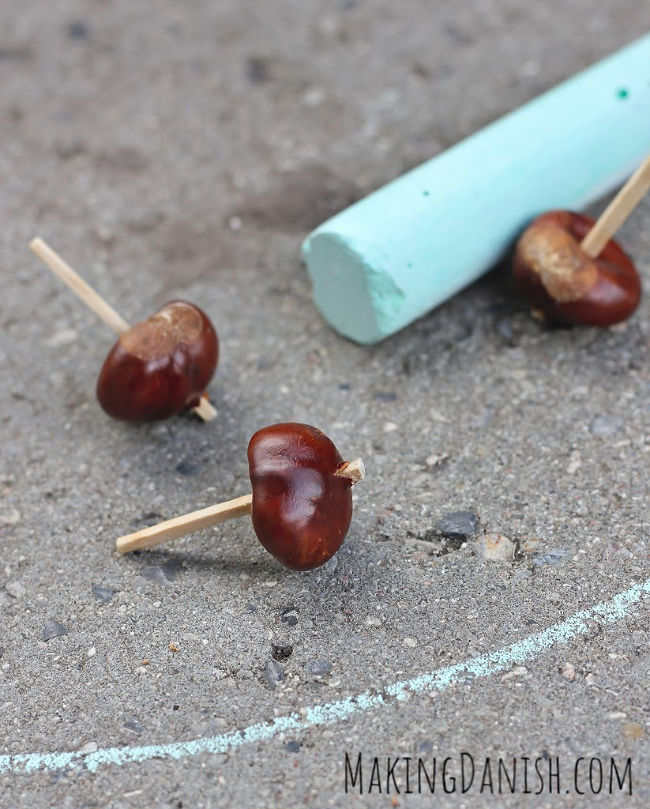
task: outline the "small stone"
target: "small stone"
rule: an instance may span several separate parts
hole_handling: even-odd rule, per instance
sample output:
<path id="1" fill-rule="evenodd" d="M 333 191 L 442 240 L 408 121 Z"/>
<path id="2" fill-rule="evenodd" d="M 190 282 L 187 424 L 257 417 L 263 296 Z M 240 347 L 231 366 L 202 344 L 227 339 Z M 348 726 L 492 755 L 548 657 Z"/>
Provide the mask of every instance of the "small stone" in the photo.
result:
<path id="1" fill-rule="evenodd" d="M 279 661 L 285 660 L 289 658 L 293 651 L 293 646 L 289 644 L 284 645 L 276 644 L 272 644 L 272 656 L 274 660 Z"/>
<path id="2" fill-rule="evenodd" d="M 447 513 L 441 516 L 436 525 L 436 529 L 441 535 L 450 539 L 465 541 L 475 535 L 478 531 L 479 523 L 477 515 L 470 511 L 458 511 Z"/>
<path id="3" fill-rule="evenodd" d="M 57 348 L 72 344 L 77 341 L 78 335 L 76 331 L 72 329 L 63 329 L 54 334 L 46 340 L 46 345 L 53 348 Z"/>
<path id="4" fill-rule="evenodd" d="M 562 676 L 571 681 L 575 680 L 576 675 L 574 666 L 570 662 L 565 662 L 562 671 Z"/>
<path id="5" fill-rule="evenodd" d="M 292 627 L 296 626 L 298 622 L 298 611 L 296 607 L 291 606 L 282 611 L 281 616 L 281 622 L 288 625 Z"/>
<path id="6" fill-rule="evenodd" d="M 14 525 L 21 521 L 21 512 L 14 508 L 0 512 L 0 525 Z"/>
<path id="7" fill-rule="evenodd" d="M 390 391 L 376 391 L 373 395 L 373 399 L 380 402 L 385 403 L 393 403 L 399 399 L 397 393 Z"/>
<path id="8" fill-rule="evenodd" d="M 305 670 L 312 675 L 320 676 L 324 676 L 330 673 L 333 666 L 332 662 L 326 659 L 315 659 L 307 662 L 305 666 Z"/>
<path id="9" fill-rule="evenodd" d="M 502 676 L 501 679 L 502 682 L 507 682 L 512 679 L 523 676 L 527 674 L 527 668 L 523 666 L 517 666 Z"/>
<path id="10" fill-rule="evenodd" d="M 67 36 L 71 39 L 83 40 L 88 38 L 89 34 L 89 29 L 86 23 L 80 21 L 74 21 L 68 24 L 67 29 Z"/>
<path id="11" fill-rule="evenodd" d="M 232 231 L 237 232 L 242 229 L 242 221 L 241 217 L 237 216 L 231 216 L 228 221 L 228 226 Z"/>
<path id="12" fill-rule="evenodd" d="M 586 683 L 588 686 L 592 686 L 596 685 L 596 679 L 594 674 L 590 672 L 591 673 L 588 673 L 585 679 Z"/>
<path id="13" fill-rule="evenodd" d="M 627 718 L 627 714 L 625 712 L 617 711 L 614 711 L 607 713 L 606 718 L 610 720 L 619 720 Z"/>
<path id="14" fill-rule="evenodd" d="M 125 728 L 139 734 L 145 731 L 145 729 L 136 715 L 133 715 L 128 721 L 123 724 Z"/>
<path id="15" fill-rule="evenodd" d="M 169 586 L 175 581 L 181 569 L 181 562 L 178 560 L 171 560 L 163 564 L 146 566 L 142 571 L 142 576 L 148 580 L 162 585 Z"/>
<path id="16" fill-rule="evenodd" d="M 575 450 L 570 453 L 569 462 L 567 466 L 567 474 L 572 475 L 581 467 L 581 453 L 577 450 Z"/>
<path id="17" fill-rule="evenodd" d="M 642 738 L 645 734 L 644 729 L 637 723 L 625 723 L 622 728 L 622 733 L 626 738 L 636 740 Z"/>
<path id="18" fill-rule="evenodd" d="M 278 683 L 284 680 L 285 674 L 283 666 L 275 660 L 268 660 L 264 668 L 263 674 L 265 680 L 270 690 L 274 691 Z"/>
<path id="19" fill-rule="evenodd" d="M 285 745 L 285 750 L 288 752 L 295 753 L 299 752 L 302 746 L 301 742 L 297 740 L 290 740 Z"/>
<path id="20" fill-rule="evenodd" d="M 190 462 L 186 460 L 182 460 L 177 464 L 175 468 L 178 473 L 184 476 L 194 476 L 198 474 L 199 470 L 199 466 Z"/>
<path id="21" fill-rule="evenodd" d="M 252 84 L 261 84 L 270 80 L 271 74 L 269 60 L 260 56 L 252 56 L 247 59 L 245 63 L 245 72 L 248 79 Z"/>
<path id="22" fill-rule="evenodd" d="M 54 638 L 61 636 L 68 635 L 68 629 L 60 623 L 54 620 L 48 620 L 45 624 L 42 633 L 42 639 L 46 642 Z"/>
<path id="23" fill-rule="evenodd" d="M 491 561 L 510 561 L 514 560 L 516 545 L 509 539 L 503 535 L 499 534 L 487 534 L 480 538 L 477 543 L 478 549 L 481 556 L 485 559 Z"/>
<path id="24" fill-rule="evenodd" d="M 303 103 L 307 106 L 313 108 L 319 106 L 325 100 L 326 96 L 325 90 L 319 87 L 312 87 L 307 90 L 303 96 Z"/>
<path id="25" fill-rule="evenodd" d="M 403 640 L 403 645 L 407 646 L 408 647 L 413 648 L 417 646 L 417 639 L 412 637 L 405 637 Z"/>
<path id="26" fill-rule="evenodd" d="M 591 422 L 591 432 L 595 435 L 603 437 L 610 437 L 618 433 L 621 429 L 623 425 L 623 419 L 617 416 L 605 415 L 599 415 Z"/>
<path id="27" fill-rule="evenodd" d="M 12 581 L 7 583 L 5 587 L 6 592 L 14 599 L 19 599 L 23 597 L 26 593 L 26 589 L 20 582 L 16 581 Z"/>
<path id="28" fill-rule="evenodd" d="M 389 421 L 384 423 L 383 428 L 383 432 L 386 433 L 390 433 L 398 430 L 398 425 L 395 423 Z"/>
<path id="29" fill-rule="evenodd" d="M 572 550 L 560 548 L 558 549 L 553 549 L 546 553 L 536 555 L 533 559 L 534 566 L 539 567 L 547 565 L 550 566 L 554 566 L 559 564 L 572 555 Z"/>
<path id="30" fill-rule="evenodd" d="M 173 653 L 177 653 L 179 652 L 179 648 L 175 643 L 171 642 L 168 645 L 168 647 L 169 651 Z"/>
<path id="31" fill-rule="evenodd" d="M 117 591 L 111 588 L 97 585 L 92 585 L 92 593 L 97 599 L 103 603 L 108 603 Z"/>
<path id="32" fill-rule="evenodd" d="M 96 649 L 94 646 L 90 648 L 87 653 L 87 657 L 90 658 L 94 657 L 96 654 Z"/>
<path id="33" fill-rule="evenodd" d="M 79 749 L 78 752 L 82 754 L 89 754 L 97 752 L 98 748 L 98 744 L 95 742 L 89 742 Z"/>

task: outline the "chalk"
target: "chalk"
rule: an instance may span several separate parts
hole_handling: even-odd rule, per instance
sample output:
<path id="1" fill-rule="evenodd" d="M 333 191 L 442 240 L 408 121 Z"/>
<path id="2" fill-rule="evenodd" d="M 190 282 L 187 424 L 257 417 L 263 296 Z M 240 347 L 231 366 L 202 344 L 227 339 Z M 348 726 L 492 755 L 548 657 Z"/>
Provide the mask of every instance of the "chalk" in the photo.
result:
<path id="1" fill-rule="evenodd" d="M 341 334 L 360 343 L 374 343 L 394 333 L 471 283 L 501 260 L 519 234 L 534 217 L 551 208 L 581 209 L 621 183 L 650 151 L 650 33 L 471 136 L 323 223 L 304 240 L 303 255 L 313 283 L 314 301 L 328 322 Z"/>
<path id="2" fill-rule="evenodd" d="M 283 733 L 302 733 L 314 727 L 337 724 L 357 715 L 373 710 L 393 706 L 413 696 L 444 692 L 456 684 L 466 684 L 507 671 L 515 665 L 534 660 L 555 647 L 566 645 L 581 636 L 593 632 L 593 625 L 606 626 L 617 622 L 632 614 L 636 606 L 650 595 L 650 578 L 590 608 L 578 611 L 562 621 L 504 647 L 407 679 L 388 684 L 380 692 L 376 688 L 331 702 L 309 706 L 296 713 L 282 715 L 218 735 L 182 741 L 140 746 L 105 747 L 89 753 L 84 750 L 0 755 L 0 773 L 29 775 L 40 770 L 57 772 L 79 764 L 94 774 L 102 766 L 121 766 L 155 760 L 180 760 L 206 754 L 224 754 L 248 744 L 259 745 Z"/>

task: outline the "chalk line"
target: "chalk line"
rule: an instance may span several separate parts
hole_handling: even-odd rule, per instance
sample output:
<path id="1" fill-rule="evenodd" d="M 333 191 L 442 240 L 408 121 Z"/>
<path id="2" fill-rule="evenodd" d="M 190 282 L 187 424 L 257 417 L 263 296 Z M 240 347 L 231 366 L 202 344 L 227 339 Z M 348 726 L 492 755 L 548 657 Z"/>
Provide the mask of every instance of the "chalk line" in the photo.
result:
<path id="1" fill-rule="evenodd" d="M 268 740 L 283 732 L 299 733 L 312 727 L 337 723 L 356 714 L 403 700 L 411 694 L 441 692 L 467 677 L 485 678 L 535 658 L 555 646 L 565 644 L 590 630 L 589 622 L 604 625 L 613 623 L 627 616 L 635 605 L 650 594 L 650 579 L 590 608 L 577 612 L 566 619 L 509 646 L 406 680 L 396 682 L 384 687 L 381 693 L 366 691 L 355 696 L 306 708 L 301 711 L 219 735 L 168 744 L 103 748 L 91 753 L 77 751 L 7 755 L 0 756 L 0 772 L 29 774 L 39 770 L 57 771 L 76 763 L 94 773 L 103 765 L 122 765 L 156 759 L 183 759 L 205 753 L 224 753 L 244 745 Z"/>

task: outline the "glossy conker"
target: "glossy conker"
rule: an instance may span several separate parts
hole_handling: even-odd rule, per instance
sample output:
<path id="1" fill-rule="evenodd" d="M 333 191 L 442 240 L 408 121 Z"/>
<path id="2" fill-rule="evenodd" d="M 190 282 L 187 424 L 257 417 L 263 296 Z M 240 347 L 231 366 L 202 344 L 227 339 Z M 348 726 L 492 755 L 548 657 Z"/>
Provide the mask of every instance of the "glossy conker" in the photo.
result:
<path id="1" fill-rule="evenodd" d="M 97 384 L 97 397 L 102 408 L 112 417 L 123 420 L 140 421 L 164 419 L 197 405 L 215 371 L 218 360 L 218 338 L 211 321 L 199 307 L 187 302 L 176 300 L 168 303 L 150 318 L 133 326 L 118 339 L 105 360 Z"/>
<path id="2" fill-rule="evenodd" d="M 595 259 L 582 250 L 580 244 L 595 223 L 589 216 L 569 211 L 555 210 L 541 215 L 527 228 L 517 243 L 513 264 L 515 281 L 536 312 L 548 322 L 561 325 L 575 324 L 605 327 L 621 322 L 631 315 L 639 303 L 641 292 L 641 281 L 634 264 L 616 241 L 610 239 Z"/>
<path id="3" fill-rule="evenodd" d="M 248 449 L 248 456 L 252 493 L 252 524 L 261 544 L 284 565 L 297 570 L 308 570 L 323 564 L 337 552 L 348 530 L 352 515 L 352 479 L 338 474 L 345 465 L 334 444 L 323 432 L 309 425 L 297 423 L 280 423 L 263 428 L 252 436 Z"/>

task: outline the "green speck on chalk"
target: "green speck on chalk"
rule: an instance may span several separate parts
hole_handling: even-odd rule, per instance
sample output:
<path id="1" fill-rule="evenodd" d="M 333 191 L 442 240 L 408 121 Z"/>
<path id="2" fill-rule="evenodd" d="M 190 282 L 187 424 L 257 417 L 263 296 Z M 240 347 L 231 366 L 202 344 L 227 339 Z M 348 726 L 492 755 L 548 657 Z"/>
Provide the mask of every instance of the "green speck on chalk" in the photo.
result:
<path id="1" fill-rule="evenodd" d="M 425 191 L 422 191 L 423 196 L 427 197 L 430 196 L 430 192 L 427 190 L 423 190 Z"/>
<path id="2" fill-rule="evenodd" d="M 623 100 L 629 97 L 629 91 L 625 88 L 621 88 L 616 92 L 617 98 Z"/>
<path id="3" fill-rule="evenodd" d="M 412 262 L 407 262 L 407 266 L 408 268 L 412 268 L 413 266 Z"/>

